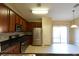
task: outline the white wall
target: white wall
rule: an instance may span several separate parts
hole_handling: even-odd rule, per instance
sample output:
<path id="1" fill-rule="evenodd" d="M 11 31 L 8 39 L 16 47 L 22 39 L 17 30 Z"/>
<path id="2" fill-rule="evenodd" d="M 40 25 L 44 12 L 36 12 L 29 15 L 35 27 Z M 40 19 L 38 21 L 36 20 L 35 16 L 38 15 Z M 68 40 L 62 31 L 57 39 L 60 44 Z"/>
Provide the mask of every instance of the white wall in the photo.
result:
<path id="1" fill-rule="evenodd" d="M 79 28 L 77 28 L 76 30 L 75 28 L 75 33 L 74 34 L 75 38 L 74 43 L 77 45 L 79 45 Z"/>
<path id="2" fill-rule="evenodd" d="M 62 21 L 55 21 L 54 19 L 53 24 L 53 25 L 62 26 L 68 26 L 69 28 L 70 25 L 70 21 L 64 21 L 66 20 Z"/>
<path id="3" fill-rule="evenodd" d="M 52 41 L 52 19 L 49 17 L 42 17 L 42 40 L 43 38 L 42 42 L 43 40 L 43 45 L 51 45 L 52 44 L 51 39 Z"/>
<path id="4" fill-rule="evenodd" d="M 74 37 L 74 29 L 70 28 L 69 32 L 70 36 L 69 41 L 70 44 L 74 44 L 74 40 L 75 42 Z"/>
<path id="5" fill-rule="evenodd" d="M 74 44 L 79 45 L 79 23 L 79 18 L 78 18 L 74 20 L 74 25 L 75 23 L 78 27 L 78 28 L 70 28 L 70 43 Z M 71 23 L 72 25 L 72 22 Z"/>
<path id="6" fill-rule="evenodd" d="M 74 23 L 78 26 L 78 28 L 74 29 L 74 43 L 79 46 L 79 22 L 79 18 L 77 18 Z"/>

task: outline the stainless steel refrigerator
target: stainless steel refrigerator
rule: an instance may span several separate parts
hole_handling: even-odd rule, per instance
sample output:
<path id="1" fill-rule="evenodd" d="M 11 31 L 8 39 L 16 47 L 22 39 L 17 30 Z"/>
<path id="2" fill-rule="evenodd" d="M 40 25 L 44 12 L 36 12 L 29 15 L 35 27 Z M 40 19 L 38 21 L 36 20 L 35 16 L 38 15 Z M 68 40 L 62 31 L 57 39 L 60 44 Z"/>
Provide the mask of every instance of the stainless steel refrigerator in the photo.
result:
<path id="1" fill-rule="evenodd" d="M 42 45 L 42 29 L 40 28 L 34 28 L 33 31 L 33 41 L 32 45 Z"/>

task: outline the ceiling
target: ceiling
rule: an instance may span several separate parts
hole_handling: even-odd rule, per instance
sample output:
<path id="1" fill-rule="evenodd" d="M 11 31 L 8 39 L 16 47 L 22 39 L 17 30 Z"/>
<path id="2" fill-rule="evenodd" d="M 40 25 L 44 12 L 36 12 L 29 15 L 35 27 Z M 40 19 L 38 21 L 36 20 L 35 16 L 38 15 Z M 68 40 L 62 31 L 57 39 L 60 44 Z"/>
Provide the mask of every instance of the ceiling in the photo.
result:
<path id="1" fill-rule="evenodd" d="M 6 3 L 7 6 L 13 9 L 14 9 L 15 13 L 16 12 L 24 18 L 29 21 L 33 21 L 39 19 L 44 16 L 47 16 L 52 17 L 53 20 L 72 20 L 73 18 L 73 12 L 72 14 L 73 6 L 76 4 L 74 3 L 43 3 L 42 2 L 41 7 L 44 7 L 49 8 L 49 13 L 46 15 L 36 15 L 32 14 L 31 9 L 32 8 L 37 7 L 37 4 L 35 3 L 12 3 L 8 4 Z M 79 17 L 79 7 L 76 7 L 75 18 Z"/>

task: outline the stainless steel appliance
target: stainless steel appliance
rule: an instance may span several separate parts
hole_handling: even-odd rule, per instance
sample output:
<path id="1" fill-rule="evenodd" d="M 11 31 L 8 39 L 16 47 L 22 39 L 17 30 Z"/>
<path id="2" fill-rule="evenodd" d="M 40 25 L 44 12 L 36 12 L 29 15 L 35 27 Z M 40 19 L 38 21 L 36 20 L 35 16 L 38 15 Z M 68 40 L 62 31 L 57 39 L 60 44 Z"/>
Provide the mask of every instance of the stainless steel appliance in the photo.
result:
<path id="1" fill-rule="evenodd" d="M 16 24 L 16 32 L 21 32 L 22 30 L 22 25 Z"/>
<path id="2" fill-rule="evenodd" d="M 42 29 L 40 28 L 34 28 L 33 31 L 33 41 L 32 45 L 42 45 Z"/>

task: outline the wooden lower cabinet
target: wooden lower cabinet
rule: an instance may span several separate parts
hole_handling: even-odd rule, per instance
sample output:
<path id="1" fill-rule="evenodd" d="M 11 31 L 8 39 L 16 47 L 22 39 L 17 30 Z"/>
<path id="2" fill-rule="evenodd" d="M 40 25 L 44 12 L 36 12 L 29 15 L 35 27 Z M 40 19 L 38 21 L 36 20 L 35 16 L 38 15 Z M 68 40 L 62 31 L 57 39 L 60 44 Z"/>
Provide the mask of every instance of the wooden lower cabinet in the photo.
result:
<path id="1" fill-rule="evenodd" d="M 8 48 L 4 51 L 1 53 L 15 53 L 13 54 L 17 53 L 21 53 L 20 50 L 20 45 L 21 44 L 17 43 L 12 46 Z"/>
<path id="2" fill-rule="evenodd" d="M 24 39 L 22 43 L 21 44 L 21 53 L 25 52 L 26 48 L 30 45 L 32 44 L 32 35 L 28 35 L 30 36 L 23 36 L 23 40 Z"/>
<path id="3" fill-rule="evenodd" d="M 32 43 L 32 38 L 33 40 L 32 35 L 27 35 L 29 36 L 25 36 L 25 42 L 29 45 L 33 44 Z"/>

